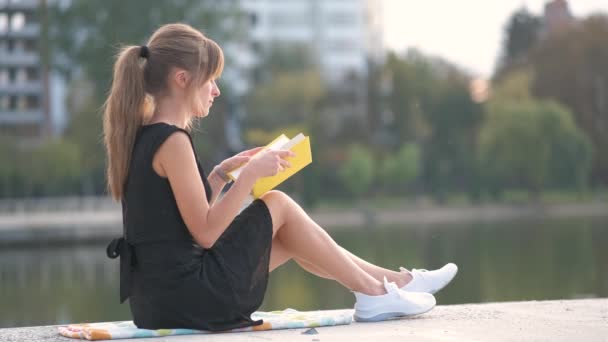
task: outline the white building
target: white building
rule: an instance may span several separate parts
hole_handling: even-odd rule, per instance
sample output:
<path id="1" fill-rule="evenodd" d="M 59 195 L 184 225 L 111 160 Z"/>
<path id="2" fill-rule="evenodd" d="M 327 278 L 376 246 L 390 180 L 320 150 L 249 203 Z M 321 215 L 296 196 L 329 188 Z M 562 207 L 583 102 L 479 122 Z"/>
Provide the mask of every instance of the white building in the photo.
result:
<path id="1" fill-rule="evenodd" d="M 244 13 L 246 21 L 245 34 L 245 41 L 240 43 L 226 44 L 224 48 L 236 66 L 235 71 L 228 68 L 226 76 L 233 79 L 242 79 L 234 73 L 250 70 L 259 62 L 260 51 L 269 45 L 285 43 L 289 44 L 296 43 L 310 46 L 312 55 L 317 61 L 323 76 L 330 84 L 338 84 L 344 80 L 346 76 L 352 73 L 365 77 L 367 70 L 368 59 L 381 59 L 383 55 L 381 4 L 381 0 L 239 0 L 241 8 Z M 234 89 L 239 93 L 244 93 L 248 88 L 247 80 L 243 79 L 239 84 L 239 89 Z"/>
<path id="2" fill-rule="evenodd" d="M 65 124 L 65 109 L 63 97 L 63 80 L 56 74 L 48 71 L 44 68 L 40 51 L 41 39 L 40 6 L 44 3 L 40 0 L 0 0 L 0 133 L 36 138 L 59 134 Z"/>

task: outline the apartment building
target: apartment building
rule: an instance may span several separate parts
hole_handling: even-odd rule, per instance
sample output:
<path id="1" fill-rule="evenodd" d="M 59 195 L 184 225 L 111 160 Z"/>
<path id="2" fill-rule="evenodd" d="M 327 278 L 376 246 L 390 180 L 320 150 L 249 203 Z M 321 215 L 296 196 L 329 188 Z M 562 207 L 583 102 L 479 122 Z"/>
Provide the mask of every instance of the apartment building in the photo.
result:
<path id="1" fill-rule="evenodd" d="M 374 0 L 239 0 L 240 5 L 245 17 L 245 41 L 226 44 L 225 49 L 233 58 L 236 72 L 241 74 L 241 77 L 260 63 L 261 52 L 273 44 L 298 44 L 310 47 L 312 55 L 320 68 L 323 76 L 330 85 L 340 85 L 347 80 L 349 75 L 356 74 L 365 78 L 369 59 L 376 60 L 383 58 L 381 5 L 382 1 Z M 237 83 L 241 85 L 237 91 L 246 92 L 251 80 L 246 77 Z M 228 77 L 239 78 L 228 70 Z"/>
<path id="2" fill-rule="evenodd" d="M 38 14 L 40 0 L 0 0 L 0 133 L 14 135 L 34 137 L 50 134 L 50 114 L 48 97 L 49 92 L 47 71 L 42 67 L 41 56 L 39 50 L 41 27 Z"/>

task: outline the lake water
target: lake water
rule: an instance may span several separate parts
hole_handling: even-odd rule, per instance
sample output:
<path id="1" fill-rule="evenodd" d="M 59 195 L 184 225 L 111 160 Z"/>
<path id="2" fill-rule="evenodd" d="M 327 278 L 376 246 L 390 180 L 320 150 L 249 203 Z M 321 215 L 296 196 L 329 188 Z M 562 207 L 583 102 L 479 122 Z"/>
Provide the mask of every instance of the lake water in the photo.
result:
<path id="1" fill-rule="evenodd" d="M 396 269 L 400 266 L 433 269 L 451 261 L 459 264 L 460 272 L 452 283 L 436 296 L 439 304 L 477 303 L 484 302 L 608 297 L 608 218 L 580 219 L 564 220 L 520 221 L 494 223 L 423 226 L 379 227 L 375 229 L 357 229 L 329 230 L 335 240 L 349 250 L 369 261 L 387 267 Z M 78 322 L 131 320 L 127 304 L 118 304 L 118 261 L 109 259 L 105 255 L 106 243 L 42 248 L 5 248 L 0 251 L 0 328 L 7 327 L 60 324 Z M 336 283 L 310 275 L 291 262 L 272 272 L 263 310 L 283 309 L 289 307 L 301 310 L 351 308 L 355 297 Z"/>

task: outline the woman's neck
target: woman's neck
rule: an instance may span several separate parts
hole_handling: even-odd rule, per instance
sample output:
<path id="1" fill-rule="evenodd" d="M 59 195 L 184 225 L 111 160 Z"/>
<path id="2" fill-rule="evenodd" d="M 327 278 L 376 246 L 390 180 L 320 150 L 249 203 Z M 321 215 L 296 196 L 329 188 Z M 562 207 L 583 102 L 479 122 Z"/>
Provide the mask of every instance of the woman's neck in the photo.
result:
<path id="1" fill-rule="evenodd" d="M 183 105 L 184 101 L 179 101 L 179 100 L 166 97 L 156 103 L 155 104 L 154 112 L 150 118 L 149 124 L 153 123 L 162 122 L 168 123 L 181 128 L 185 128 L 188 120 L 188 114 Z"/>

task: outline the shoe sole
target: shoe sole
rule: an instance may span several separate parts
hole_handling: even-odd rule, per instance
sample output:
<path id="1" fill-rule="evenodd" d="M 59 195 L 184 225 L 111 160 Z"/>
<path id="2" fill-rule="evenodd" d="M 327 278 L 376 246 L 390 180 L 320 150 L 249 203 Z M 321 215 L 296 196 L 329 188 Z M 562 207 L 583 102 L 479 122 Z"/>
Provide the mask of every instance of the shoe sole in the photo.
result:
<path id="1" fill-rule="evenodd" d="M 356 322 L 375 322 L 382 321 L 394 318 L 415 316 L 426 313 L 433 309 L 436 306 L 434 305 L 427 310 L 422 312 L 411 314 L 404 314 L 401 312 L 396 312 L 384 313 L 380 314 L 370 317 L 363 318 L 356 315 L 352 316 Z"/>

